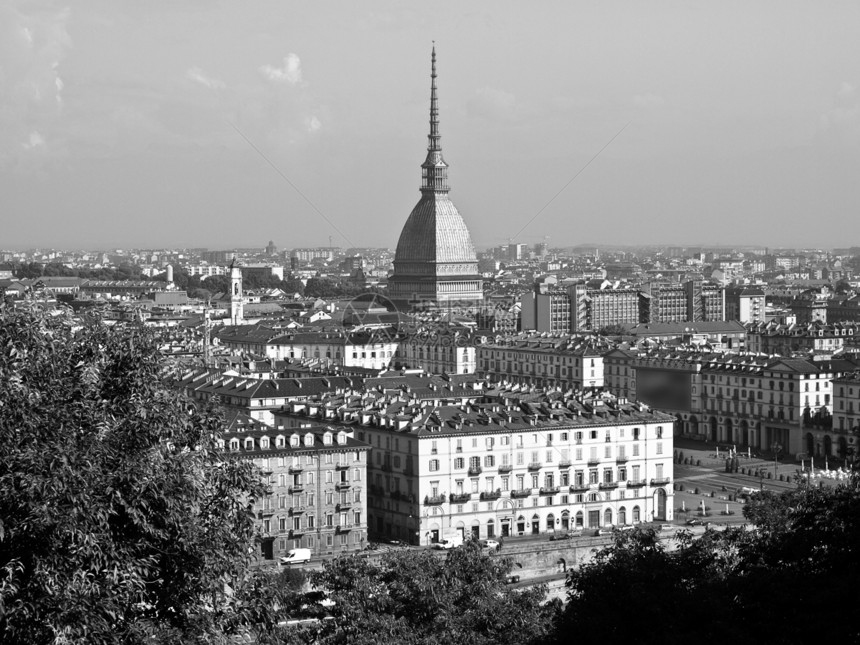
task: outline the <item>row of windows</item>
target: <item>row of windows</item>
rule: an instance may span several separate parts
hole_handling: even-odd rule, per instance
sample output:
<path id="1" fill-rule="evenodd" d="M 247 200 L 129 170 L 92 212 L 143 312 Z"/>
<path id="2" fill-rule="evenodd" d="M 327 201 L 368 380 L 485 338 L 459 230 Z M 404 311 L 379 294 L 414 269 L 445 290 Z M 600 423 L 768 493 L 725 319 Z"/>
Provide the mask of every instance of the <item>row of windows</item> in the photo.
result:
<path id="1" fill-rule="evenodd" d="M 312 514 L 292 517 L 279 517 L 263 520 L 263 533 L 272 533 L 273 529 L 280 533 L 285 533 L 291 530 L 297 531 L 317 528 L 316 521 L 316 517 Z M 356 511 L 353 513 L 341 513 L 337 515 L 329 513 L 323 516 L 320 528 L 335 528 L 335 526 L 345 527 L 361 525 L 361 511 Z M 335 519 L 339 521 L 335 525 Z"/>
<path id="2" fill-rule="evenodd" d="M 277 485 L 281 487 L 307 485 L 315 485 L 316 474 L 313 470 L 308 472 L 288 474 L 282 473 L 277 475 Z M 356 468 L 352 470 L 352 478 L 349 477 L 349 470 L 334 471 L 330 470 L 325 471 L 324 479 L 326 483 L 333 483 L 356 482 L 361 481 L 361 469 Z M 275 486 L 275 475 L 270 476 L 270 483 Z"/>

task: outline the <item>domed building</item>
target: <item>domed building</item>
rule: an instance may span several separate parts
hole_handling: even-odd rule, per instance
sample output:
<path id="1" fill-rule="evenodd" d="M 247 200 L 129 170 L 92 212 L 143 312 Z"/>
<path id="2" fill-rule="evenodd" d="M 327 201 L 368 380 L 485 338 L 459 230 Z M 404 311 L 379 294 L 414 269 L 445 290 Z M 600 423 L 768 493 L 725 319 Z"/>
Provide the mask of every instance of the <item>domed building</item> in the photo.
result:
<path id="1" fill-rule="evenodd" d="M 483 300 L 482 279 L 478 271 L 476 252 L 465 222 L 449 197 L 448 166 L 444 160 L 440 143 L 436 78 L 436 57 L 434 46 L 431 61 L 430 127 L 428 152 L 422 167 L 421 198 L 411 213 L 401 233 L 395 254 L 393 275 L 389 279 L 389 293 L 391 300 L 401 307 L 476 308 Z"/>

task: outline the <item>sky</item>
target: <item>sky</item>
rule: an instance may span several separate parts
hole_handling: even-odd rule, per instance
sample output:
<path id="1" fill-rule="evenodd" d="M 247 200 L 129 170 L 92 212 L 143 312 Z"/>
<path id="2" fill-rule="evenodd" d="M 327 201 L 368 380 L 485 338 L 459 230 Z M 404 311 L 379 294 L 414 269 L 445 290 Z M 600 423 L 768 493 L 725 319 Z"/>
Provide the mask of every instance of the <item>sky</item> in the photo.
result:
<path id="1" fill-rule="evenodd" d="M 489 1 L 414 3 L 380 1 L 81 0 L 62 3 L 14 0 L 0 4 L 0 248 L 207 248 L 327 246 L 392 248 L 419 195 L 420 169 L 427 147 L 431 46 L 436 41 L 442 144 L 450 175 L 451 195 L 479 248 L 516 241 L 564 246 L 581 244 L 841 247 L 860 244 L 860 2 L 568 0 L 538 2 Z"/>

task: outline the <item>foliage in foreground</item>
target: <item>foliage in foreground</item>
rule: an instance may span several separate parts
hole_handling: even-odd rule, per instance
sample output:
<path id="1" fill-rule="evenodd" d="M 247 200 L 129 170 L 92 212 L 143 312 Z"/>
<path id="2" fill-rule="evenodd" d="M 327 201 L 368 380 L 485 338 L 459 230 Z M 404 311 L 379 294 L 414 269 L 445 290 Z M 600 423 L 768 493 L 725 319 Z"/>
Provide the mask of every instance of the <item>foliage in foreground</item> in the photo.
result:
<path id="1" fill-rule="evenodd" d="M 573 634 L 578 638 L 667 644 L 692 642 L 773 643 L 860 642 L 860 629 L 854 615 L 860 575 L 860 480 L 855 476 L 849 483 L 833 488 L 804 488 L 780 494 L 766 494 L 754 500 L 744 511 L 756 530 L 708 531 L 696 540 L 688 532 L 681 536 L 678 550 L 670 552 L 651 529 L 618 534 L 614 543 L 568 577 L 569 601 L 556 627 L 555 642 L 563 643 Z"/>
<path id="2" fill-rule="evenodd" d="M 255 528 L 247 503 L 264 492 L 257 472 L 249 461 L 223 460 L 214 443 L 222 424 L 217 414 L 188 407 L 179 396 L 162 385 L 162 361 L 148 333 L 142 327 L 108 328 L 96 320 L 76 323 L 69 315 L 26 310 L 0 310 L 0 570 L 0 640 L 6 644 L 64 642 L 108 643 L 216 641 L 244 624 L 268 621 L 245 596 L 270 597 L 275 593 L 245 568 Z"/>
<path id="3" fill-rule="evenodd" d="M 483 645 L 499 644 L 526 645 L 544 640 L 552 623 L 555 605 L 541 606 L 547 592 L 544 587 L 522 590 L 512 589 L 505 583 L 512 564 L 508 559 L 483 555 L 477 543 L 470 541 L 463 546 L 448 552 L 444 558 L 430 551 L 404 550 L 385 554 L 379 562 L 360 556 L 342 557 L 325 564 L 323 570 L 311 578 L 318 588 L 327 590 L 327 596 L 333 603 L 329 609 L 330 617 L 300 634 L 293 631 L 269 642 L 312 642 L 327 645 L 409 645 L 447 643 Z"/>

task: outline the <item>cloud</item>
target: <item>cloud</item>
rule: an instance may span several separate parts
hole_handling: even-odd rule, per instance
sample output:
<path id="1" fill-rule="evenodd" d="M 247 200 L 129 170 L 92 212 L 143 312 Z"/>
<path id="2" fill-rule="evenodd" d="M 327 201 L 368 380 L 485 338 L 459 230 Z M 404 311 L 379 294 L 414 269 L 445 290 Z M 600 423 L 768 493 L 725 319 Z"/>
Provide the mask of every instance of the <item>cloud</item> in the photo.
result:
<path id="1" fill-rule="evenodd" d="M 19 9 L 0 2 L 0 167 L 13 162 L 21 155 L 36 148 L 48 148 L 45 141 L 50 140 L 55 143 L 50 148 L 53 155 L 62 147 L 56 145 L 57 138 L 50 135 L 57 130 L 57 123 L 63 116 L 63 95 L 65 84 L 60 72 L 62 63 L 72 46 L 67 27 L 70 16 L 70 10 L 41 10 L 23 4 Z"/>
<path id="2" fill-rule="evenodd" d="M 633 98 L 633 102 L 635 106 L 647 109 L 659 108 L 665 104 L 665 100 L 661 96 L 649 92 L 639 95 L 635 95 Z"/>
<path id="3" fill-rule="evenodd" d="M 30 132 L 28 140 L 22 144 L 23 149 L 30 150 L 38 147 L 42 147 L 46 146 L 44 137 L 36 130 Z"/>
<path id="4" fill-rule="evenodd" d="M 322 125 L 319 119 L 314 115 L 313 115 L 306 120 L 307 131 L 311 133 L 315 132 L 321 129 Z"/>
<path id="5" fill-rule="evenodd" d="M 220 90 L 226 88 L 226 84 L 222 81 L 208 76 L 204 73 L 202 69 L 198 67 L 192 67 L 186 71 L 186 77 L 210 89 Z"/>
<path id="6" fill-rule="evenodd" d="M 855 144 L 860 143 L 860 96 L 855 85 L 847 81 L 843 81 L 831 102 L 831 106 L 820 115 L 818 136 L 835 145 Z"/>
<path id="7" fill-rule="evenodd" d="M 477 89 L 474 94 L 467 102 L 467 112 L 472 116 L 493 121 L 508 121 L 515 118 L 517 110 L 516 96 L 503 90 L 487 87 Z"/>
<path id="8" fill-rule="evenodd" d="M 275 83 L 285 83 L 293 85 L 300 83 L 302 79 L 301 62 L 299 56 L 293 53 L 289 53 L 284 59 L 284 64 L 283 68 L 279 68 L 269 65 L 263 65 L 260 70 L 264 77 Z"/>

